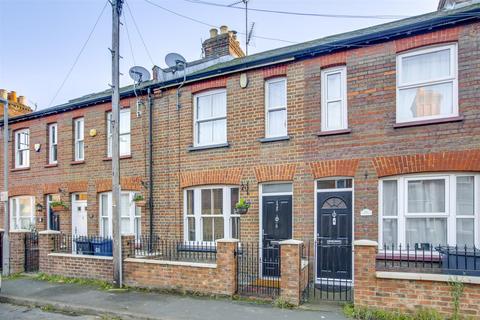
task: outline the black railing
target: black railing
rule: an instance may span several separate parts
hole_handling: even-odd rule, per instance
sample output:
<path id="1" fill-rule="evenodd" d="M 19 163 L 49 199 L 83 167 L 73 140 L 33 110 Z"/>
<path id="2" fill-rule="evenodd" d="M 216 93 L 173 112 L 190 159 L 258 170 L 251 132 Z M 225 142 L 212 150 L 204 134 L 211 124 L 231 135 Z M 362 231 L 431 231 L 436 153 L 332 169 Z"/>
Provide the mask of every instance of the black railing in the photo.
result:
<path id="1" fill-rule="evenodd" d="M 25 255 L 24 266 L 25 272 L 37 272 L 39 269 L 39 237 L 37 232 L 30 232 L 25 234 L 24 244 L 25 246 Z"/>
<path id="2" fill-rule="evenodd" d="M 59 231 L 60 229 L 60 218 L 59 214 L 52 213 L 50 217 L 50 230 L 54 230 Z"/>
<path id="3" fill-rule="evenodd" d="M 54 237 L 54 247 L 53 252 L 58 253 L 64 253 L 85 255 L 106 256 L 112 256 L 112 247 L 113 245 L 111 237 L 91 236 L 83 236 L 63 234 L 59 234 Z"/>
<path id="4" fill-rule="evenodd" d="M 278 245 L 261 247 L 258 242 L 248 243 L 242 242 L 237 245 L 236 253 L 237 259 L 237 291 L 239 295 L 259 297 L 268 299 L 277 297 L 280 293 L 280 277 L 281 273 L 280 266 L 280 248 Z"/>
<path id="5" fill-rule="evenodd" d="M 406 272 L 433 273 L 459 275 L 480 276 L 480 249 L 470 246 L 450 246 L 440 245 L 436 246 L 429 244 L 423 244 L 421 245 L 404 245 L 384 245 L 377 255 L 377 262 L 376 264 L 377 270 Z"/>
<path id="6" fill-rule="evenodd" d="M 201 262 L 212 263 L 216 262 L 217 249 L 214 242 L 204 242 L 163 239 L 156 237 L 142 236 L 130 243 L 130 257 L 172 261 Z"/>

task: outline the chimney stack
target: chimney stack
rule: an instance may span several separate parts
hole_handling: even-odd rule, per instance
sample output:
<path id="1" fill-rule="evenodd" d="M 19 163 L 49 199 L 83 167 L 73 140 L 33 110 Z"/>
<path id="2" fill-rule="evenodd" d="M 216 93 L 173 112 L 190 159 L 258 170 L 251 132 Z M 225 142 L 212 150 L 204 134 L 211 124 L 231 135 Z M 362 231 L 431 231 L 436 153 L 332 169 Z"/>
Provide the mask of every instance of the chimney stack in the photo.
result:
<path id="1" fill-rule="evenodd" d="M 1 97 L 8 100 L 8 110 L 9 116 L 16 116 L 25 114 L 33 112 L 32 111 L 32 110 L 27 104 L 27 100 L 25 96 L 21 96 L 17 97 L 17 93 L 14 91 L 8 92 L 8 91 L 4 89 L 0 89 L 0 97 Z"/>
<path id="2" fill-rule="evenodd" d="M 241 57 L 245 56 L 245 55 L 236 36 L 236 31 L 230 31 L 226 25 L 220 26 L 220 34 L 217 28 L 210 29 L 210 38 L 204 41 L 202 45 L 205 58 L 216 58 L 229 55 L 235 58 Z"/>

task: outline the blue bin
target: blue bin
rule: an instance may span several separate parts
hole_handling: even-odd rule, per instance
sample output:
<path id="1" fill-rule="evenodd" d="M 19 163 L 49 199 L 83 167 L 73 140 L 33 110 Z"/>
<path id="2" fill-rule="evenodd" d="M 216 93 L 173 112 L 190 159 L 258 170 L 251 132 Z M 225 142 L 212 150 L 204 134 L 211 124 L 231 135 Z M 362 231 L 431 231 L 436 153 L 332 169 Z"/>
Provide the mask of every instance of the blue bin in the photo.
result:
<path id="1" fill-rule="evenodd" d="M 99 238 L 101 239 L 93 239 L 90 241 L 92 248 L 93 254 L 97 256 L 112 256 L 112 240 L 108 239 L 103 239 Z"/>
<path id="2" fill-rule="evenodd" d="M 79 254 L 87 255 L 91 255 L 93 254 L 91 245 L 90 240 L 86 237 L 80 236 L 82 237 L 79 237 L 74 240 L 76 244 L 76 253 Z"/>
<path id="3" fill-rule="evenodd" d="M 476 276 L 480 276 L 480 250 L 471 248 L 466 248 L 468 249 L 457 247 L 439 247 L 437 249 L 441 255 L 442 263 L 442 267 L 443 273 L 448 274 L 457 275 Z"/>

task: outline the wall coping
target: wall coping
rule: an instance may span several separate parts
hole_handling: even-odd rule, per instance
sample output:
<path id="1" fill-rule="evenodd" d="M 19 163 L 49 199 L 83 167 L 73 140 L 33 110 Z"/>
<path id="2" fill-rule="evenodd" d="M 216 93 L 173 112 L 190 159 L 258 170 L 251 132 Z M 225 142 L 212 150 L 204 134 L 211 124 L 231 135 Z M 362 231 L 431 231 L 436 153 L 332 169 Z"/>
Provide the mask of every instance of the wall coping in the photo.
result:
<path id="1" fill-rule="evenodd" d="M 224 239 L 220 239 L 216 240 L 217 243 L 221 242 L 222 243 L 238 243 L 239 241 L 238 239 L 234 239 L 222 238 Z"/>
<path id="2" fill-rule="evenodd" d="M 45 230 L 38 232 L 40 236 L 41 235 L 46 234 L 46 235 L 53 234 L 61 234 L 61 232 L 56 230 Z"/>
<path id="3" fill-rule="evenodd" d="M 375 277 L 384 279 L 407 280 L 432 281 L 441 282 L 445 282 L 458 281 L 462 283 L 469 284 L 480 284 L 480 277 L 473 276 L 455 275 L 435 274 L 417 273 L 401 272 L 397 272 L 377 271 Z"/>
<path id="4" fill-rule="evenodd" d="M 112 261 L 113 259 L 113 257 L 102 256 L 86 255 L 73 254 L 63 253 L 51 253 L 47 256 L 58 257 L 74 258 L 83 259 L 88 259 L 101 260 L 105 260 Z"/>
<path id="5" fill-rule="evenodd" d="M 378 247 L 378 242 L 371 240 L 364 239 L 360 240 L 355 240 L 353 243 L 354 246 L 371 246 Z"/>
<path id="6" fill-rule="evenodd" d="M 181 266 L 197 268 L 217 268 L 217 264 L 215 263 L 208 263 L 188 262 L 176 261 L 158 260 L 150 259 L 132 258 L 128 258 L 123 261 L 128 262 L 147 264 L 169 265 L 177 266 Z"/>
<path id="7" fill-rule="evenodd" d="M 32 231 L 25 229 L 14 229 L 16 230 L 11 230 L 8 232 L 13 233 L 29 233 Z"/>
<path id="8" fill-rule="evenodd" d="M 299 240 L 289 239 L 288 240 L 284 240 L 279 242 L 280 245 L 299 245 L 303 244 L 303 241 Z"/>

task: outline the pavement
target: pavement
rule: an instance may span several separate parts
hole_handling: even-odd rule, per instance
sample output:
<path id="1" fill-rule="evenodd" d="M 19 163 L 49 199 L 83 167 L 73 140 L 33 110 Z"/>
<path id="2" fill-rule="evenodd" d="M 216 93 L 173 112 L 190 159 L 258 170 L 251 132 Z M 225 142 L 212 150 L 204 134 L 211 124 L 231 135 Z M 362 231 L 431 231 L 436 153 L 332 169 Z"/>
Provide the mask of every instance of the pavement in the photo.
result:
<path id="1" fill-rule="evenodd" d="M 190 320 L 228 320 L 252 319 L 273 320 L 289 319 L 294 320 L 343 320 L 347 319 L 342 313 L 341 307 L 329 305 L 323 309 L 317 306 L 317 311 L 300 309 L 281 309 L 268 304 L 263 304 L 225 299 L 156 293 L 129 290 L 123 291 L 114 290 L 108 291 L 85 285 L 73 284 L 55 283 L 27 278 L 3 280 L 0 296 L 0 319 L 10 319 L 1 316 L 5 306 L 16 305 L 31 307 L 43 307 L 35 312 L 50 311 L 63 312 L 73 315 L 102 317 L 102 319 L 118 318 L 123 319 Z M 14 317 L 11 319 L 32 319 L 27 317 Z M 75 317 L 75 319 L 96 319 L 94 318 L 81 318 Z"/>
<path id="2" fill-rule="evenodd" d="M 0 304 L 0 319 L 5 320 L 21 319 L 26 320 L 98 320 L 104 320 L 97 316 L 78 316 L 59 313 L 54 313 L 46 311 L 41 310 L 40 308 L 36 308 L 21 306 L 6 304 Z"/>

